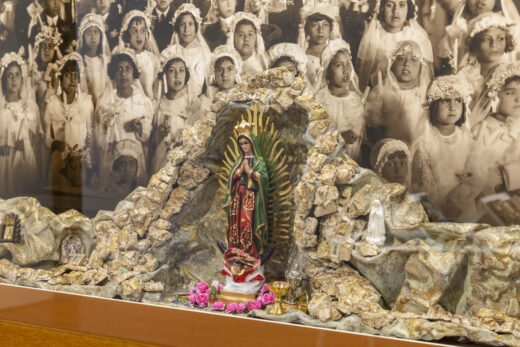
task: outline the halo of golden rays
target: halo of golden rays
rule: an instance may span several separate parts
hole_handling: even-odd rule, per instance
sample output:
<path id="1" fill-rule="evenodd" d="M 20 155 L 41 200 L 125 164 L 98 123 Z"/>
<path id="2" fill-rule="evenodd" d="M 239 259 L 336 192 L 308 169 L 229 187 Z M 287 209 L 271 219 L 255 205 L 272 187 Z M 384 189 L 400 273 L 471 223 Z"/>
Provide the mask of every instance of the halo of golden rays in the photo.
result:
<path id="1" fill-rule="evenodd" d="M 275 245 L 277 249 L 288 249 L 290 238 L 291 197 L 292 186 L 290 180 L 286 156 L 282 147 L 280 149 L 280 141 L 274 123 L 270 122 L 269 116 L 264 116 L 263 112 L 254 107 L 247 110 L 247 120 L 242 113 L 241 119 L 237 124 L 245 120 L 253 125 L 252 133 L 256 136 L 256 138 L 260 153 L 266 163 L 269 180 L 269 192 L 267 213 L 268 229 L 268 245 Z M 224 201 L 229 177 L 234 163 L 240 155 L 240 150 L 238 144 L 238 134 L 234 128 L 234 136 L 231 136 L 225 152 L 222 168 L 219 174 L 219 195 L 222 201 Z M 275 252 L 271 260 L 272 262 L 283 263 L 283 252 Z M 227 218 L 224 216 L 223 224 L 227 226 Z"/>

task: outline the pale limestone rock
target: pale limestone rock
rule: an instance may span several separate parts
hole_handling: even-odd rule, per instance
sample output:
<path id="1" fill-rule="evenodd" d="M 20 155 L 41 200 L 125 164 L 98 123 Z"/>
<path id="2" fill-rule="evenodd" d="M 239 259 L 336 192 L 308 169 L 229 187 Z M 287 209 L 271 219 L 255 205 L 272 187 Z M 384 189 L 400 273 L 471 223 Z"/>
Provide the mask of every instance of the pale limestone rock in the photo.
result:
<path id="1" fill-rule="evenodd" d="M 304 214 L 304 218 L 308 214 L 313 205 L 315 197 L 316 188 L 313 184 L 301 182 L 294 188 L 294 200 L 298 207 L 298 212 Z"/>
<path id="2" fill-rule="evenodd" d="M 295 218 L 294 229 L 295 240 L 297 244 L 301 247 L 315 247 L 317 244 L 317 236 L 315 232 L 316 228 L 318 224 L 318 219 L 311 217 L 305 219 L 301 218 Z"/>
<path id="3" fill-rule="evenodd" d="M 315 138 L 319 138 L 321 136 L 326 134 L 330 131 L 331 121 L 330 119 L 321 119 L 323 120 L 319 120 L 311 121 L 309 124 L 309 134 Z"/>
<path id="4" fill-rule="evenodd" d="M 152 242 L 152 246 L 154 247 L 158 247 L 160 246 L 173 237 L 172 233 L 167 230 L 157 228 L 153 226 L 149 229 L 147 238 Z"/>
<path id="5" fill-rule="evenodd" d="M 123 294 L 127 296 L 129 296 L 138 297 L 141 293 L 143 289 L 143 284 L 141 280 L 138 278 L 134 277 L 130 279 L 122 282 L 121 281 L 121 285 L 123 290 Z"/>
<path id="6" fill-rule="evenodd" d="M 128 225 L 132 223 L 130 216 L 130 214 L 128 210 L 124 210 L 120 212 L 115 214 L 114 213 L 113 220 L 116 224 L 118 227 L 123 228 Z M 102 224 L 101 228 L 102 227 L 106 228 L 105 224 L 107 224 L 110 222 L 104 222 L 106 221 L 98 223 L 98 224 Z M 97 229 L 97 224 L 96 226 Z"/>
<path id="7" fill-rule="evenodd" d="M 338 146 L 337 137 L 333 134 L 325 134 L 320 136 L 316 139 L 315 146 L 314 148 L 319 152 L 323 154 L 330 154 L 335 151 L 336 147 Z"/>
<path id="8" fill-rule="evenodd" d="M 130 218 L 132 222 L 132 226 L 139 236 L 142 237 L 144 236 L 152 220 L 153 215 L 149 209 L 142 207 L 144 208 L 134 209 L 130 212 Z"/>
<path id="9" fill-rule="evenodd" d="M 323 184 L 326 185 L 334 185 L 334 184 L 336 180 L 336 170 L 334 166 L 330 164 L 328 164 L 322 167 L 318 180 Z"/>
<path id="10" fill-rule="evenodd" d="M 317 205 L 314 211 L 315 217 L 319 217 L 336 212 L 338 207 L 337 202 L 339 195 L 338 189 L 334 186 L 324 185 L 317 188 L 315 197 L 314 204 Z"/>
<path id="11" fill-rule="evenodd" d="M 150 292 L 163 292 L 164 290 L 164 285 L 162 282 L 152 281 L 148 281 L 150 282 L 145 282 L 143 286 L 143 291 Z"/>
<path id="12" fill-rule="evenodd" d="M 340 194 L 340 197 L 338 201 L 339 205 L 343 207 L 347 207 L 349 206 L 352 194 L 352 187 L 348 186 L 347 186 L 343 188 Z"/>
<path id="13" fill-rule="evenodd" d="M 138 234 L 135 232 L 131 230 L 134 229 L 130 226 L 127 226 L 123 229 L 118 230 L 117 236 L 117 240 L 119 249 L 126 250 L 127 250 L 133 247 L 137 244 L 138 240 Z M 143 235 L 139 235 L 144 236 L 144 232 Z"/>
<path id="14" fill-rule="evenodd" d="M 360 242 L 356 243 L 356 248 L 360 255 L 364 257 L 372 257 L 377 255 L 381 253 L 381 251 L 378 246 L 375 245 L 367 242 Z"/>
<path id="15" fill-rule="evenodd" d="M 205 168 L 193 165 L 189 162 L 185 162 L 181 168 L 178 180 L 179 185 L 181 185 L 188 189 L 192 189 L 204 181 L 205 181 L 209 174 L 209 170 Z"/>
<path id="16" fill-rule="evenodd" d="M 185 187 L 179 186 L 172 191 L 169 199 L 166 203 L 160 215 L 164 219 L 169 219 L 173 215 L 179 213 L 184 205 L 187 201 L 189 196 L 189 192 Z"/>
<path id="17" fill-rule="evenodd" d="M 306 164 L 315 172 L 319 172 L 327 159 L 327 156 L 318 152 L 317 150 L 311 149 L 308 154 Z"/>
<path id="18" fill-rule="evenodd" d="M 393 309 L 402 312 L 427 312 L 436 305 L 450 283 L 456 271 L 462 260 L 463 256 L 463 252 L 440 252 L 431 248 L 424 242 L 420 240 L 421 250 L 418 252 L 410 255 L 405 266 L 406 278 L 400 293 L 397 299 Z"/>
<path id="19" fill-rule="evenodd" d="M 144 256 L 140 257 L 138 263 L 139 265 L 143 266 L 145 271 L 141 271 L 144 272 L 152 272 L 156 270 L 159 266 L 158 260 L 151 254 L 147 252 Z"/>
<path id="20" fill-rule="evenodd" d="M 317 102 L 313 102 L 309 104 L 309 121 L 313 121 L 320 120 L 329 119 L 329 116 L 324 106 Z"/>
<path id="21" fill-rule="evenodd" d="M 299 96 L 295 98 L 294 103 L 310 113 L 311 109 L 316 108 L 312 106 L 314 105 L 317 107 L 322 104 L 315 101 L 314 100 L 314 96 L 311 94 L 305 94 Z M 319 111 L 313 120 L 320 119 L 324 119 L 328 118 L 328 114 L 324 111 Z M 313 117 L 311 114 L 309 117 Z M 317 117 L 322 117 L 320 118 L 315 118 Z M 320 108 L 323 109 L 323 107 Z"/>
<path id="22" fill-rule="evenodd" d="M 485 308 L 493 310 L 515 318 L 520 318 L 520 242 L 520 227 L 515 225 L 510 227 L 500 227 L 484 229 L 476 233 L 473 238 L 474 242 L 468 249 L 468 268 L 465 283 L 464 293 L 457 306 L 456 310 L 457 314 L 473 315 Z"/>
<path id="23" fill-rule="evenodd" d="M 96 272 L 92 279 L 89 283 L 89 285 L 97 285 L 99 284 L 107 278 L 108 278 L 108 270 L 105 268 L 98 268 Z"/>
<path id="24" fill-rule="evenodd" d="M 342 315 L 336 307 L 336 303 L 332 301 L 331 297 L 324 293 L 315 293 L 312 297 L 308 305 L 308 311 L 311 316 L 318 319 L 323 322 L 326 322 L 332 320 L 338 320 L 342 318 Z"/>
<path id="25" fill-rule="evenodd" d="M 353 161 L 351 160 L 346 162 L 339 165 L 336 165 L 336 182 L 340 184 L 346 184 L 351 182 L 352 178 L 358 174 L 359 174 L 360 170 L 359 166 Z"/>
<path id="26" fill-rule="evenodd" d="M 210 106 L 210 110 L 213 112 L 217 112 L 217 113 L 225 106 L 229 103 L 229 99 L 227 95 L 227 93 L 222 92 L 218 92 L 215 96 L 214 100 L 213 101 Z"/>
<path id="27" fill-rule="evenodd" d="M 141 252 L 146 252 L 152 245 L 151 246 L 151 241 L 148 239 L 141 239 L 143 240 L 139 240 L 137 244 L 137 250 L 139 250 Z"/>
<path id="28" fill-rule="evenodd" d="M 18 276 L 18 274 L 19 268 L 6 259 L 0 259 L 0 276 L 6 279 L 10 282 L 14 282 Z"/>
<path id="29" fill-rule="evenodd" d="M 182 147 L 176 147 L 171 150 L 168 154 L 168 159 L 169 161 L 174 167 L 177 166 L 185 161 L 187 157 L 187 153 L 185 149 Z"/>
<path id="30" fill-rule="evenodd" d="M 168 230 L 171 228 L 172 224 L 166 220 L 164 219 L 158 219 L 152 223 L 152 226 L 157 228 L 162 229 Z"/>

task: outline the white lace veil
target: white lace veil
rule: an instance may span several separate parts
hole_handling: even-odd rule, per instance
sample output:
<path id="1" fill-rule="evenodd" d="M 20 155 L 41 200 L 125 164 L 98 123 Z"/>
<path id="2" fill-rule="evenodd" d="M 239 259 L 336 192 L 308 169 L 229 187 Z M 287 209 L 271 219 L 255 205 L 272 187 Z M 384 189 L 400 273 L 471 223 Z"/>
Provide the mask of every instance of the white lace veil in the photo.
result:
<path id="1" fill-rule="evenodd" d="M 150 19 L 147 13 L 137 10 L 132 10 L 127 13 L 124 17 L 122 23 L 119 38 L 119 47 L 126 47 L 130 48 L 128 44 L 124 42 L 123 37 L 129 26 L 131 22 L 135 18 L 142 18 L 145 22 L 147 30 L 147 36 L 145 45 L 144 50 L 148 51 L 158 57 L 159 55 L 159 50 L 155 39 L 151 30 L 151 24 Z"/>

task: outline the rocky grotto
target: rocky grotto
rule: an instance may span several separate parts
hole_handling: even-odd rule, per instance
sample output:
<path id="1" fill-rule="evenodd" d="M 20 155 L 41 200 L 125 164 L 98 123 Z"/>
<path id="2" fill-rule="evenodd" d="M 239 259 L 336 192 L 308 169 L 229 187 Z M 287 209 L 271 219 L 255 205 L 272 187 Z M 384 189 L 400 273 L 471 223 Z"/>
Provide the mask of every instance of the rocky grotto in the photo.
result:
<path id="1" fill-rule="evenodd" d="M 260 309 L 247 314 L 253 317 L 381 335 L 424 340 L 436 340 L 448 337 L 459 337 L 483 344 L 520 346 L 520 226 L 494 227 L 480 224 L 431 223 L 421 204 L 400 185 L 386 183 L 371 171 L 361 167 L 342 153 L 343 138 L 330 130 L 330 121 L 323 107 L 310 95 L 304 94 L 304 82 L 283 68 L 260 73 L 234 89 L 229 97 L 219 93 L 219 101 L 208 109 L 192 128 L 184 130 L 182 144 L 171 150 L 167 165 L 152 177 L 147 187 L 140 187 L 118 204 L 114 211 L 100 211 L 92 220 L 72 210 L 56 215 L 33 198 L 21 197 L 0 201 L 0 219 L 11 212 L 19 216 L 21 231 L 21 242 L 0 244 L 0 282 L 45 289 L 175 306 L 170 299 L 174 293 L 186 292 L 196 282 L 220 279 L 221 255 L 215 242 L 224 238 L 225 221 L 218 192 L 218 174 L 232 128 L 248 108 L 254 107 L 264 112 L 277 127 L 278 135 L 287 157 L 294 204 L 292 211 L 289 242 L 279 246 L 266 266 L 267 281 L 284 279 L 288 270 L 300 271 L 307 280 L 309 292 L 308 314 L 290 308 L 285 315 L 273 316 Z M 383 208 L 386 228 L 384 245 L 377 246 L 366 240 L 370 210 L 375 200 L 379 200 Z M 63 263 L 63 251 L 70 248 L 70 259 L 85 252 L 85 258 Z M 333 257 L 331 249 L 333 244 L 340 248 Z"/>

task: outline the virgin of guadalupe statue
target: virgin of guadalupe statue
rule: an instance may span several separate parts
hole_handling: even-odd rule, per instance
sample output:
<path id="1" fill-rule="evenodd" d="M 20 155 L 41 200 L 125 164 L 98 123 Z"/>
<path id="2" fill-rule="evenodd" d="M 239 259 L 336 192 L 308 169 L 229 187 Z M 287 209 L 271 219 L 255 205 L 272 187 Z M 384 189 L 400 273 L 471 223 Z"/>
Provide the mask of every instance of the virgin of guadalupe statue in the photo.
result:
<path id="1" fill-rule="evenodd" d="M 252 132 L 252 124 L 243 121 L 234 129 L 237 131 L 240 154 L 235 161 L 228 178 L 227 189 L 224 206 L 228 220 L 228 226 L 226 235 L 228 247 L 224 254 L 223 259 L 225 267 L 222 274 L 230 275 L 235 283 L 243 283 L 247 276 L 259 270 L 261 264 L 260 257 L 263 253 L 267 245 L 268 237 L 267 207 L 269 188 L 269 179 L 266 164 L 261 154 L 256 137 Z M 262 274 L 258 273 L 255 279 L 262 283 L 264 279 Z"/>
<path id="2" fill-rule="evenodd" d="M 235 128 L 235 137 L 231 137 L 232 144 L 225 153 L 224 167 L 220 182 L 224 200 L 223 206 L 226 213 L 227 226 L 225 230 L 227 245 L 217 242 L 224 254 L 222 259 L 224 264 L 222 274 L 226 276 L 226 283 L 224 290 L 236 293 L 251 294 L 258 292 L 265 280 L 263 266 L 272 253 L 271 262 L 283 264 L 281 258 L 285 257 L 290 245 L 288 236 L 292 190 L 287 169 L 286 158 L 282 149 L 276 148 L 280 143 L 273 123 L 269 123 L 269 117 L 263 118 L 263 114 L 255 108 L 248 110 L 248 121 L 243 120 Z"/>

